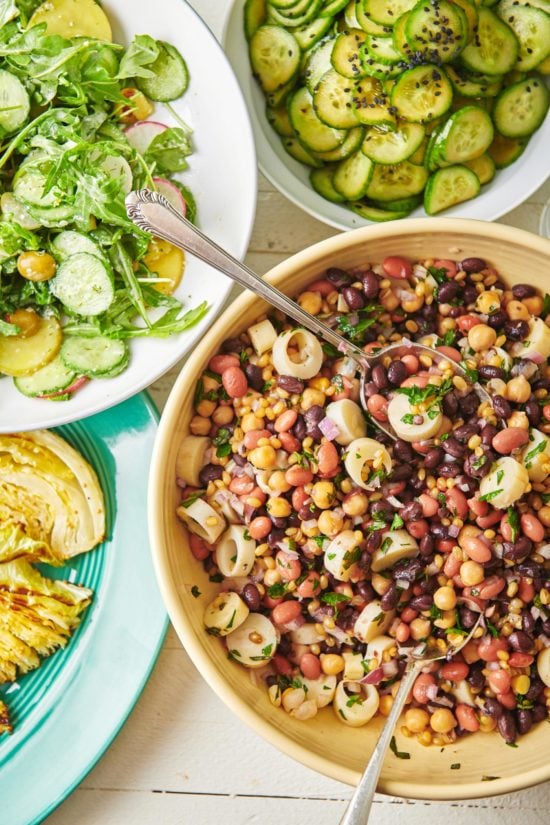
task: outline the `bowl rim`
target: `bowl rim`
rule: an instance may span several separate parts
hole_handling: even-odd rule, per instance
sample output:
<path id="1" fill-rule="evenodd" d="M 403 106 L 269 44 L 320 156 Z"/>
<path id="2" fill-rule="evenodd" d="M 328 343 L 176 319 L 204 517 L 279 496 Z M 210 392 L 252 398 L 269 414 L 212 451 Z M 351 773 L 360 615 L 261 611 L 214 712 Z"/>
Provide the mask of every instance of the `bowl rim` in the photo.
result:
<path id="1" fill-rule="evenodd" d="M 177 588 L 172 580 L 170 562 L 160 537 L 162 533 L 162 485 L 156 481 L 161 478 L 171 444 L 170 439 L 180 408 L 180 398 L 189 393 L 189 374 L 195 375 L 212 352 L 219 330 L 233 324 L 259 296 L 245 289 L 215 321 L 187 360 L 173 386 L 162 414 L 154 446 L 149 475 L 148 502 L 149 537 L 155 572 L 163 600 L 177 634 L 193 663 L 210 687 L 235 714 L 268 742 L 298 762 L 331 778 L 349 785 L 356 785 L 361 777 L 360 772 L 336 764 L 329 758 L 311 752 L 308 748 L 293 741 L 254 710 L 226 681 L 188 625 Z M 513 777 L 494 779 L 490 784 L 480 781 L 460 785 L 459 798 L 451 782 L 435 785 L 420 783 L 413 785 L 404 781 L 381 780 L 377 791 L 404 798 L 444 801 L 479 798 L 522 790 L 550 779 L 550 763 L 525 771 Z M 399 221 L 398 233 L 405 235 L 456 233 L 471 237 L 478 235 L 488 236 L 496 242 L 504 240 L 530 248 L 550 258 L 550 240 L 518 228 L 478 220 L 442 218 L 432 218 L 429 224 L 422 218 Z M 331 255 L 351 245 L 396 234 L 396 227 L 390 224 L 366 226 L 322 240 L 289 257 L 266 273 L 265 280 L 277 285 L 292 272 L 320 258 L 329 251 Z"/>

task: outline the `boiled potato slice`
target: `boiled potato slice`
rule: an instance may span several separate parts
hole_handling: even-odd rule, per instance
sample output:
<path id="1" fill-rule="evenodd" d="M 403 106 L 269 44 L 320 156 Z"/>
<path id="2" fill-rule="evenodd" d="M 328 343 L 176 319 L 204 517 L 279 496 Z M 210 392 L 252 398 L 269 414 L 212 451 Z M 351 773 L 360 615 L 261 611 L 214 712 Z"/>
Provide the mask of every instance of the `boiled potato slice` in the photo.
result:
<path id="1" fill-rule="evenodd" d="M 95 0 L 46 0 L 34 13 L 29 22 L 29 27 L 45 22 L 47 26 L 47 34 L 52 35 L 59 35 L 66 38 L 82 36 L 112 42 L 112 30 L 107 16 Z"/>
<path id="2" fill-rule="evenodd" d="M 166 280 L 161 282 L 152 284 L 153 288 L 162 293 L 170 295 L 176 290 L 183 276 L 185 263 L 184 252 L 167 241 L 156 238 L 153 238 L 149 245 L 148 250 L 143 259 L 149 270 L 158 277 Z"/>
<path id="3" fill-rule="evenodd" d="M 59 351 L 62 343 L 63 337 L 60 322 L 55 318 L 41 318 L 37 331 L 32 335 L 4 336 L 0 335 L 0 372 L 15 377 L 29 376 L 52 361 Z"/>

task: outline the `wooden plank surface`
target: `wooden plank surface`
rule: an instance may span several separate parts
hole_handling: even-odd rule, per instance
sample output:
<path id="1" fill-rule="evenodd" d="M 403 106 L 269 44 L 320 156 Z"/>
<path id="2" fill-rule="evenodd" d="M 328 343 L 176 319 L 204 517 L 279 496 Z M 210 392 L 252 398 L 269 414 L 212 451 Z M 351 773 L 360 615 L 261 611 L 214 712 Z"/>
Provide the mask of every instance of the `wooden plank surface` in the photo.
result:
<path id="1" fill-rule="evenodd" d="M 75 792 L 47 821 L 48 825 L 213 825 L 223 822 L 229 825 L 335 825 L 342 815 L 351 790 L 346 786 L 317 774 L 278 752 L 245 726 L 221 703 L 198 674 L 171 629 L 153 674 L 131 716 L 108 752 Z M 550 823 L 550 783 L 508 796 L 453 803 L 411 802 L 378 796 L 370 822 L 379 825 L 441 825 L 536 825 Z M 257 215 L 246 262 L 261 275 L 293 253 L 336 232 L 295 207 L 260 176 Z M 536 232 L 543 204 L 550 198 L 550 181 L 521 206 L 502 218 L 501 222 Z M 229 0 L 193 0 L 192 4 L 218 36 L 221 32 L 223 13 L 229 6 Z M 180 363 L 150 388 L 157 405 L 161 408 L 180 369 Z"/>

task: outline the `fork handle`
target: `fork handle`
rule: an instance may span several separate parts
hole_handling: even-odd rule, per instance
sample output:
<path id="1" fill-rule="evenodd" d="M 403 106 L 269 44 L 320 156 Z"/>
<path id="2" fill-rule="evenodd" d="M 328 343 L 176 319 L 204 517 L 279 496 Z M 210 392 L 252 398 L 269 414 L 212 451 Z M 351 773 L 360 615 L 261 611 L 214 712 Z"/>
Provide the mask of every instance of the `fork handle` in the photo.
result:
<path id="1" fill-rule="evenodd" d="M 364 368 L 369 366 L 369 360 L 363 350 L 348 341 L 315 317 L 303 310 L 300 306 L 277 289 L 266 282 L 245 265 L 230 255 L 185 218 L 160 194 L 147 189 L 130 192 L 126 198 L 126 209 L 131 220 L 141 229 L 165 240 L 187 251 L 261 297 L 304 327 L 333 345 L 344 355 L 351 358 Z"/>
<path id="2" fill-rule="evenodd" d="M 411 688 L 424 663 L 420 662 L 411 662 L 407 667 L 403 676 L 389 715 L 386 720 L 379 738 L 370 758 L 364 773 L 351 799 L 340 825 L 366 825 L 377 787 L 378 781 L 383 765 L 385 756 L 393 736 L 396 724 L 402 711 Z"/>

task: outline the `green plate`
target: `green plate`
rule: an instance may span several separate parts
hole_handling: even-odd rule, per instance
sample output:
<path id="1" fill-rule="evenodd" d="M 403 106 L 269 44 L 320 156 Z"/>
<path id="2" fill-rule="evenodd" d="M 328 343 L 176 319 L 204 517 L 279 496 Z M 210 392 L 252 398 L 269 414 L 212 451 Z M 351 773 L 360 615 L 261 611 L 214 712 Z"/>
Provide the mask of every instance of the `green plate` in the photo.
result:
<path id="1" fill-rule="evenodd" d="M 0 736 L 0 821 L 8 825 L 34 825 L 50 813 L 80 782 L 111 743 L 139 697 L 157 657 L 167 626 L 167 618 L 156 583 L 148 546 L 145 502 L 150 459 L 159 416 L 151 400 L 143 393 L 101 414 L 61 427 L 56 431 L 80 451 L 95 468 L 106 498 L 108 538 L 99 548 L 77 558 L 64 568 L 42 567 L 48 575 L 81 583 L 95 590 L 93 601 L 67 647 L 46 659 L 39 669 L 0 689 L 11 711 L 14 734 Z"/>

